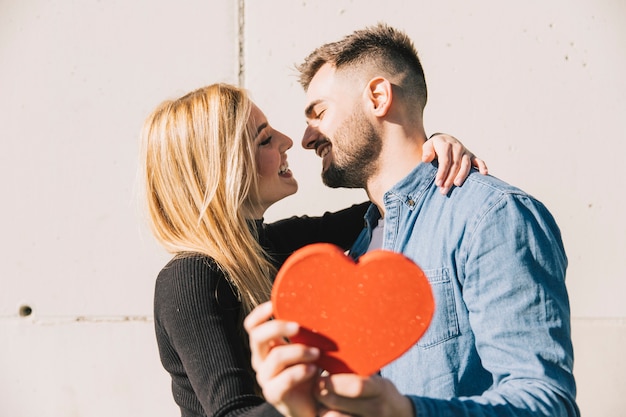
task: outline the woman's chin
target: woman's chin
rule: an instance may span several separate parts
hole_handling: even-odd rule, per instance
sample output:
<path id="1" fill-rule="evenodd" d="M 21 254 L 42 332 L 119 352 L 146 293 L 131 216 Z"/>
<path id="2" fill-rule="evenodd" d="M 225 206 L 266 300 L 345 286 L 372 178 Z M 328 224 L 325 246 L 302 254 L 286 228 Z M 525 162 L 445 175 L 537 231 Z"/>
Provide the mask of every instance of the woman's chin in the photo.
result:
<path id="1" fill-rule="evenodd" d="M 294 178 L 293 183 L 293 184 L 290 190 L 291 191 L 288 191 L 283 198 L 284 198 L 288 197 L 297 193 L 298 189 L 298 185 Z"/>

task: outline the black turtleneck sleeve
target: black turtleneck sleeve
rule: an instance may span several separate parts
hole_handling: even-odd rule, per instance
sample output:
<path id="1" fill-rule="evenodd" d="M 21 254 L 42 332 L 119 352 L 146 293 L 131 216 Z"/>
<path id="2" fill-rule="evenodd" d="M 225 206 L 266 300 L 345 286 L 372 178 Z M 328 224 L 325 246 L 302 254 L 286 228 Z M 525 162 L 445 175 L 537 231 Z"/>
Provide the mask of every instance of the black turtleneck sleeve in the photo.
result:
<path id="1" fill-rule="evenodd" d="M 364 215 L 371 203 L 365 202 L 337 212 L 327 212 L 318 217 L 303 216 L 299 217 L 293 217 L 264 225 L 264 236 L 267 241 L 264 245 L 268 251 L 276 260 L 279 265 L 294 251 L 308 244 L 322 242 L 335 244 L 343 249 L 348 250 L 364 227 Z"/>

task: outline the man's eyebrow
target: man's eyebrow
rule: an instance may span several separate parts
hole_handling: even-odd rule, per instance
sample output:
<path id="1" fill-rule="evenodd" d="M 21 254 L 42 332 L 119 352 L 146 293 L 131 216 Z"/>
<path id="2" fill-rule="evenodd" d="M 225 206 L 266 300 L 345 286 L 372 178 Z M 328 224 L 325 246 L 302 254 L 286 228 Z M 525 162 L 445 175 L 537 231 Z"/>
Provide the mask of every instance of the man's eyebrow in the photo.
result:
<path id="1" fill-rule="evenodd" d="M 257 127 L 256 135 L 255 133 L 254 139 L 256 139 L 262 131 L 264 129 L 269 125 L 267 124 L 269 123 L 265 122 L 261 124 Z"/>
<path id="2" fill-rule="evenodd" d="M 311 116 L 314 111 L 314 107 L 322 101 L 320 100 L 315 100 L 306 107 L 304 113 L 305 113 L 305 117 L 310 118 L 311 118 Z"/>

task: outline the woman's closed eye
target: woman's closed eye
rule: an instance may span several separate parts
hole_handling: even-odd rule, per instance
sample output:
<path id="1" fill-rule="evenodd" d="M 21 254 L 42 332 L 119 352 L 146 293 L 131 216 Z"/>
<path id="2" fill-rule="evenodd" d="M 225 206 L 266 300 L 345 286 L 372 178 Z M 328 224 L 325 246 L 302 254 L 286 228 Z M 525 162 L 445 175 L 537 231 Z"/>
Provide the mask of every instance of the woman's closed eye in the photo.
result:
<path id="1" fill-rule="evenodd" d="M 263 140 L 259 143 L 259 146 L 266 146 L 270 144 L 272 139 L 272 136 L 269 136 Z"/>

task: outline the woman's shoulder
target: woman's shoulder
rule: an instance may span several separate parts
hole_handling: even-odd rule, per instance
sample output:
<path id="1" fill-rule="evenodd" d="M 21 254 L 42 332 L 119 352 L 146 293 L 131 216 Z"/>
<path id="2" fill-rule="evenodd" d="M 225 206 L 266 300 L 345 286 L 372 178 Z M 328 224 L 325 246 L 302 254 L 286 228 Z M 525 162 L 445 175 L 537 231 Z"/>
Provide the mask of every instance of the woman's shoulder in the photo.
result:
<path id="1" fill-rule="evenodd" d="M 183 253 L 175 256 L 163 267 L 158 276 L 158 280 L 165 279 L 169 279 L 178 277 L 182 274 L 188 277 L 191 272 L 194 276 L 205 275 L 211 275 L 221 272 L 213 258 L 202 254 L 192 253 Z"/>
<path id="2" fill-rule="evenodd" d="M 195 303 L 202 300 L 203 303 L 209 303 L 213 300 L 224 306 L 232 307 L 234 303 L 238 304 L 237 297 L 230 283 L 224 273 L 212 258 L 201 254 L 183 254 L 176 256 L 163 267 L 156 280 L 155 301 L 162 299 L 177 300 L 181 303 Z"/>

